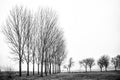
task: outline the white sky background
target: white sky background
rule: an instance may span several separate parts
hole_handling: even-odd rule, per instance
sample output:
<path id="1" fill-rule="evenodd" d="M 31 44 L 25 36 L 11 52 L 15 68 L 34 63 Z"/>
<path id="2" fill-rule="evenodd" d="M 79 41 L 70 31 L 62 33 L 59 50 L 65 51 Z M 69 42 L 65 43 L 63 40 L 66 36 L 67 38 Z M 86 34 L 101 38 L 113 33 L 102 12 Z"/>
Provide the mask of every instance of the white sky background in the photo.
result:
<path id="1" fill-rule="evenodd" d="M 92 57 L 96 60 L 101 56 L 105 54 L 109 55 L 111 57 L 115 56 L 118 54 L 120 54 L 120 0 L 1 0 L 0 3 L 0 25 L 4 24 L 6 20 L 10 10 L 16 5 L 22 5 L 32 10 L 32 11 L 36 11 L 39 7 L 47 7 L 51 8 L 57 12 L 59 19 L 60 27 L 62 27 L 65 33 L 64 32 L 65 36 L 67 45 L 68 55 L 66 61 L 66 63 L 71 56 L 75 62 L 74 67 L 71 69 L 76 70 L 80 69 L 79 68 L 79 66 L 78 61 L 83 59 L 85 58 Z M 7 45 L 5 38 L 2 33 L 1 31 L 0 34 L 0 65 L 3 66 L 12 65 L 10 66 L 15 66 L 16 70 L 18 69 L 18 63 L 13 61 L 9 58 L 11 56 L 10 51 Z M 24 67 L 23 69 L 25 70 L 26 68 Z M 0 26 L 0 27 L 1 29 L 2 27 Z"/>

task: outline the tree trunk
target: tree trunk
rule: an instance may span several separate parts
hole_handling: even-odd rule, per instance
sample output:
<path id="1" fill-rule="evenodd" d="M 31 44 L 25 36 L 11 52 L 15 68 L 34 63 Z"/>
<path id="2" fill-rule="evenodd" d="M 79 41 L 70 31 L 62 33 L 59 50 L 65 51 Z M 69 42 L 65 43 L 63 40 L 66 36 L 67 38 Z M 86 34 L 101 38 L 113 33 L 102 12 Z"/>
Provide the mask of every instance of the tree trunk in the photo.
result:
<path id="1" fill-rule="evenodd" d="M 85 66 L 85 70 L 87 73 L 87 66 Z"/>
<path id="2" fill-rule="evenodd" d="M 70 71 L 70 66 L 69 68 L 69 73 Z"/>
<path id="3" fill-rule="evenodd" d="M 61 65 L 59 65 L 59 74 L 61 71 Z"/>
<path id="4" fill-rule="evenodd" d="M 115 71 L 117 71 L 116 66 L 115 67 Z"/>
<path id="5" fill-rule="evenodd" d="M 91 66 L 90 68 L 90 73 L 91 71 Z"/>
<path id="6" fill-rule="evenodd" d="M 38 76 L 39 74 L 39 62 L 38 64 Z"/>
<path id="7" fill-rule="evenodd" d="M 29 55 L 30 57 L 29 50 L 29 44 L 28 42 L 27 48 L 28 52 L 27 57 L 27 76 L 29 76 Z"/>
<path id="8" fill-rule="evenodd" d="M 27 76 L 29 76 L 29 62 L 27 62 Z"/>
<path id="9" fill-rule="evenodd" d="M 52 65 L 52 72 L 54 75 L 54 62 Z"/>
<path id="10" fill-rule="evenodd" d="M 100 68 L 101 70 L 102 73 L 102 68 Z"/>
<path id="11" fill-rule="evenodd" d="M 107 72 L 107 67 L 105 67 L 105 71 Z"/>
<path id="12" fill-rule="evenodd" d="M 54 68 L 54 73 L 56 73 L 56 61 L 55 59 Z"/>
<path id="13" fill-rule="evenodd" d="M 22 75 L 21 71 L 22 73 L 22 63 L 21 65 L 22 61 L 21 57 L 20 56 L 19 65 L 19 74 L 20 78 Z"/>
<path id="14" fill-rule="evenodd" d="M 34 53 L 33 56 L 33 76 L 34 74 L 34 66 L 35 68 L 34 62 L 35 64 L 34 57 Z"/>
<path id="15" fill-rule="evenodd" d="M 45 74 L 47 77 L 47 53 L 45 51 Z"/>
<path id="16" fill-rule="evenodd" d="M 44 51 L 42 49 L 42 54 L 41 65 L 41 77 L 43 77 L 43 63 L 44 55 Z"/>
<path id="17" fill-rule="evenodd" d="M 51 74 L 51 61 L 50 63 L 49 74 Z"/>

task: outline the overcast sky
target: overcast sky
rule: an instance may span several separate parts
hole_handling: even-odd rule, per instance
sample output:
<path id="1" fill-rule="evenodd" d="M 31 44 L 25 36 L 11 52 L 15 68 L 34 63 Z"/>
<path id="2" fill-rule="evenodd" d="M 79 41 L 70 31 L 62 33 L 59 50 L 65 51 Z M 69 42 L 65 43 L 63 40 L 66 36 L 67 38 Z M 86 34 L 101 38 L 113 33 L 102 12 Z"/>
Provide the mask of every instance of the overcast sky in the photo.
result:
<path id="1" fill-rule="evenodd" d="M 74 69 L 78 70 L 79 68 L 79 66 L 78 61 L 88 57 L 92 57 L 96 60 L 101 56 L 105 54 L 109 55 L 111 57 L 115 56 L 118 54 L 120 54 L 120 0 L 1 0 L 0 3 L 0 25 L 3 25 L 9 14 L 9 11 L 16 5 L 21 6 L 21 5 L 30 9 L 33 11 L 35 11 L 40 7 L 47 7 L 51 8 L 57 12 L 59 19 L 60 28 L 61 27 L 63 28 L 65 37 L 66 39 L 68 55 L 66 61 L 66 65 L 69 58 L 72 57 L 75 62 L 74 67 L 71 69 L 76 70 Z M 11 60 L 10 57 L 12 57 L 12 56 L 8 47 L 8 45 L 6 42 L 4 35 L 0 31 L 0 65 L 3 66 L 11 65 L 12 66 L 16 65 L 16 71 L 18 68 L 18 63 Z M 1 29 L 3 27 L 1 26 L 0 26 Z M 23 68 L 24 70 L 27 68 Z"/>

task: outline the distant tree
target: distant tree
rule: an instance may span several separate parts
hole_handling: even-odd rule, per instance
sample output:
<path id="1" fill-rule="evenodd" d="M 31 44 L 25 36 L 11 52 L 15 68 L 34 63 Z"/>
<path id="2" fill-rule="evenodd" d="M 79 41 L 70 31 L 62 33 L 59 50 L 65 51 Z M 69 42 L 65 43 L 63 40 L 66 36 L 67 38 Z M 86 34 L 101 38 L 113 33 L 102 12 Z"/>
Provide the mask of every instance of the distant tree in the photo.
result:
<path id="1" fill-rule="evenodd" d="M 106 72 L 109 65 L 109 56 L 105 55 L 104 55 L 98 60 L 98 64 L 101 68 L 104 67 L 105 67 L 105 70 Z"/>
<path id="2" fill-rule="evenodd" d="M 101 70 L 102 73 L 102 68 L 104 67 L 102 59 L 100 58 L 97 63 Z"/>
<path id="3" fill-rule="evenodd" d="M 85 70 L 87 73 L 87 68 L 89 61 L 88 59 L 83 59 L 82 61 L 84 68 L 85 66 Z"/>
<path id="4" fill-rule="evenodd" d="M 69 60 L 69 62 L 68 67 L 70 73 L 70 70 L 74 63 L 71 57 Z"/>
<path id="5" fill-rule="evenodd" d="M 104 68 L 105 66 L 105 71 L 107 71 L 107 67 L 109 66 L 109 56 L 105 55 L 101 57 L 103 62 Z"/>
<path id="6" fill-rule="evenodd" d="M 118 63 L 118 68 L 120 68 L 120 55 L 118 55 L 116 56 Z"/>
<path id="7" fill-rule="evenodd" d="M 114 66 L 116 72 L 118 65 L 118 61 L 117 57 L 113 57 L 111 60 L 111 62 Z"/>
<path id="8" fill-rule="evenodd" d="M 91 68 L 95 65 L 94 61 L 96 61 L 92 58 L 88 58 L 88 65 L 90 69 L 91 72 Z"/>

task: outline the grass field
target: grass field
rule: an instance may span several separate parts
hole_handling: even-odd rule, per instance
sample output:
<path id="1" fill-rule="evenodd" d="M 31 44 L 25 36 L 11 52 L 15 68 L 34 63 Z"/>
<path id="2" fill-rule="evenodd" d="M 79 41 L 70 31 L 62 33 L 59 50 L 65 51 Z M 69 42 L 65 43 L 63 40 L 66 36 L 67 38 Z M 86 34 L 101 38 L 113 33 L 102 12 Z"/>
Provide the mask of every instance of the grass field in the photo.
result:
<path id="1" fill-rule="evenodd" d="M 42 77 L 41 77 L 38 75 L 32 76 L 32 75 L 27 77 L 25 76 L 21 77 L 15 76 L 10 77 L 8 76 L 4 77 L 6 76 L 3 77 L 3 74 L 5 75 L 5 72 L 4 74 L 3 72 L 1 76 L 0 74 L 0 80 L 120 80 L 120 72 L 116 72 L 110 71 L 112 72 L 108 71 L 110 72 L 91 72 L 83 73 L 85 72 L 79 73 L 81 72 L 77 73 L 79 72 L 66 73 L 62 73 L 54 74 Z"/>

